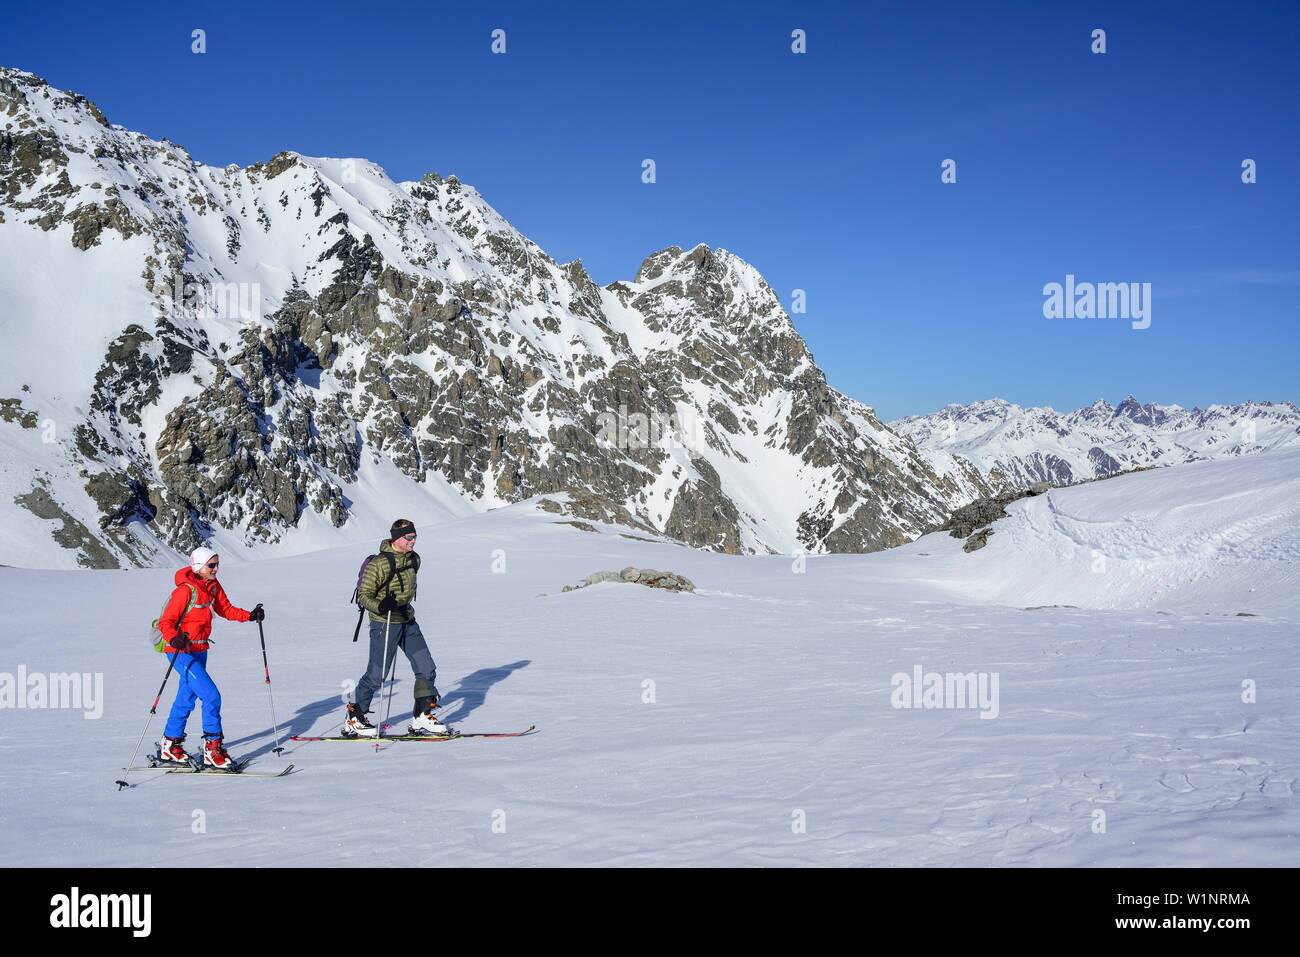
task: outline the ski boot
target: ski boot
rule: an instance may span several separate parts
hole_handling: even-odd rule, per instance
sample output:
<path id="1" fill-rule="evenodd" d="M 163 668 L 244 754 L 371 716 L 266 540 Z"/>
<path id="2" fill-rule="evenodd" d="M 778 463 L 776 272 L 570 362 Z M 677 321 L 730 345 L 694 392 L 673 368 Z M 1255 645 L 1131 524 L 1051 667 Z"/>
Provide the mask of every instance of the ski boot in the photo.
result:
<path id="1" fill-rule="evenodd" d="M 162 764 L 191 765 L 191 758 L 184 749 L 185 734 L 176 738 L 164 737 L 159 744 L 157 758 L 157 763 Z"/>
<path id="2" fill-rule="evenodd" d="M 203 766 L 218 770 L 229 771 L 234 770 L 235 762 L 225 750 L 222 744 L 222 738 L 218 736 L 209 737 L 205 736 L 205 741 L 203 755 Z"/>
<path id="3" fill-rule="evenodd" d="M 360 710 L 355 704 L 349 703 L 347 707 L 347 716 L 341 732 L 343 737 L 364 738 L 374 738 L 378 736 L 378 730 L 365 716 L 367 712 Z"/>
<path id="4" fill-rule="evenodd" d="M 408 728 L 408 733 L 412 735 L 445 736 L 455 732 L 440 722 L 434 713 L 437 706 L 437 699 L 432 696 L 427 696 L 416 699 L 412 720 Z"/>

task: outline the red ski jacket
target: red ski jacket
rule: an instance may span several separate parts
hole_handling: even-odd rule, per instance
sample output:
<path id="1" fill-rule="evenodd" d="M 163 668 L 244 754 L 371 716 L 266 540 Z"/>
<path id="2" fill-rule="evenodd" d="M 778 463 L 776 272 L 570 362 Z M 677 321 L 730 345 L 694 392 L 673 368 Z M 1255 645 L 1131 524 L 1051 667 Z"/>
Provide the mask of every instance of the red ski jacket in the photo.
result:
<path id="1" fill-rule="evenodd" d="M 175 579 L 176 586 L 158 622 L 158 628 L 168 643 L 164 651 L 171 653 L 177 650 L 170 644 L 179 631 L 186 632 L 189 640 L 186 652 L 197 654 L 207 651 L 214 609 L 220 616 L 232 621 L 247 622 L 251 612 L 232 605 L 219 582 L 204 580 L 188 566 L 176 572 Z M 195 603 L 188 613 L 181 617 L 193 597 Z M 189 586 L 195 587 L 193 593 Z"/>

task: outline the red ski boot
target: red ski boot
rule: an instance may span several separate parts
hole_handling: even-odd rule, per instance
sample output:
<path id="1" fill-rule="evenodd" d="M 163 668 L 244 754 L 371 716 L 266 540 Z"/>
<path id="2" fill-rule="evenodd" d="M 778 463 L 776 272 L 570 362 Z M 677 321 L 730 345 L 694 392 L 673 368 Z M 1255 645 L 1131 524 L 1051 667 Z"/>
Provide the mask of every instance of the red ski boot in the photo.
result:
<path id="1" fill-rule="evenodd" d="M 160 763 L 183 765 L 189 765 L 192 761 L 183 746 L 186 735 L 182 734 L 179 738 L 164 737 L 159 746 L 158 759 Z"/>
<path id="2" fill-rule="evenodd" d="M 225 750 L 223 746 L 221 737 L 205 737 L 205 743 L 203 755 L 204 766 L 220 770 L 230 771 L 235 769 L 235 762 Z"/>

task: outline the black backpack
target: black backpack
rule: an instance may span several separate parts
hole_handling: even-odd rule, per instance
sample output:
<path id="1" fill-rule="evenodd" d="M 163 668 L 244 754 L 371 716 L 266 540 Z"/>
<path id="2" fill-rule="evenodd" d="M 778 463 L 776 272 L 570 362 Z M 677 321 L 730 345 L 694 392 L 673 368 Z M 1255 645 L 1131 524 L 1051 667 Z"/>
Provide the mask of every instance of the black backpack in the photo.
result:
<path id="1" fill-rule="evenodd" d="M 360 606 L 359 599 L 359 589 L 366 570 L 371 561 L 382 555 L 387 558 L 389 569 L 388 577 L 382 582 L 378 590 L 380 591 L 389 586 L 397 573 L 395 557 L 391 552 L 383 552 L 367 556 L 360 567 L 351 601 L 359 606 L 359 618 L 354 633 L 353 642 L 358 642 L 359 633 L 366 609 Z M 418 553 L 412 553 L 414 558 L 414 569 L 418 573 L 420 565 L 420 559 Z"/>

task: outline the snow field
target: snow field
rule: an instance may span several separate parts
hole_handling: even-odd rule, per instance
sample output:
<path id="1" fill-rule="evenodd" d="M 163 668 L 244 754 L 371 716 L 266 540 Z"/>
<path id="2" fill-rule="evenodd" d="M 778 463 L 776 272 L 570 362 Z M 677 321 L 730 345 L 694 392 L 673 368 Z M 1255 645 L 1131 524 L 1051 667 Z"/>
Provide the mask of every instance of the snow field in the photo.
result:
<path id="1" fill-rule="evenodd" d="M 273 781 L 135 774 L 138 786 L 119 794 L 112 782 L 129 756 L 166 665 L 147 645 L 148 623 L 170 587 L 171 571 L 63 572 L 0 569 L 0 603 L 8 629 L 0 671 L 103 673 L 103 718 L 87 721 L 77 709 L 0 710 L 0 855 L 12 865 L 842 865 L 1293 866 L 1300 818 L 1295 590 L 1285 591 L 1293 512 L 1266 554 L 1226 546 L 1213 559 L 1200 556 L 1195 535 L 1228 536 L 1250 510 L 1227 492 L 1248 486 L 1263 512 L 1290 487 L 1291 462 L 1262 456 L 1123 477 L 1051 494 L 1050 504 L 1118 541 L 1125 527 L 1169 564 L 1194 570 L 1198 584 L 1118 609 L 1116 595 L 1143 595 L 1144 571 L 1119 560 L 1103 574 L 1052 577 L 1059 607 L 1024 610 L 1070 539 L 1061 526 L 1037 521 L 1049 498 L 1018 502 L 982 551 L 969 555 L 943 534 L 874 556 L 723 556 L 572 528 L 525 504 L 421 528 L 418 616 L 435 656 L 446 719 L 466 730 L 541 730 L 530 738 L 386 744 L 285 742 L 288 734 L 331 734 L 342 718 L 342 693 L 364 668 L 365 646 L 349 642 L 356 615 L 346 605 L 364 546 L 223 565 L 222 579 L 236 605 L 264 602 L 274 702 L 293 775 Z M 217 621 L 209 664 L 222 692 L 227 745 L 278 768 L 255 626 Z M 973 707 L 895 708 L 896 680 L 914 670 L 998 677 L 996 719 Z M 697 583 L 696 596 L 609 583 L 560 594 L 590 572 L 633 564 L 676 571 Z M 410 712 L 410 667 L 400 658 L 391 714 L 398 723 Z M 176 685 L 173 678 L 145 742 L 156 740 Z M 1257 592 L 1235 594 L 1240 568 L 1248 567 Z M 1024 554 L 996 551 L 999 541 L 1015 541 Z"/>

